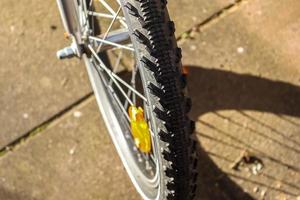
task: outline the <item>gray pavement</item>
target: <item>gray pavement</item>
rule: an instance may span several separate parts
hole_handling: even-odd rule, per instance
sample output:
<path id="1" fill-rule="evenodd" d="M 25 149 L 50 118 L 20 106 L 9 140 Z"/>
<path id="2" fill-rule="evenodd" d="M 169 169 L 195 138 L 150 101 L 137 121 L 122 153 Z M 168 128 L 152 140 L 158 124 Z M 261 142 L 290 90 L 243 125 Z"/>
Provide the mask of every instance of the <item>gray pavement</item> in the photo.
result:
<path id="1" fill-rule="evenodd" d="M 0 43 L 2 47 L 0 54 L 1 67 L 0 68 L 0 104 L 1 108 L 0 113 L 0 149 L 32 129 L 38 125 L 91 91 L 90 87 L 88 83 L 84 65 L 79 61 L 75 59 L 68 62 L 61 62 L 57 60 L 55 54 L 57 49 L 61 48 L 68 43 L 63 36 L 63 31 L 57 10 L 55 1 L 43 1 L 43 3 L 38 3 L 33 0 L 25 0 L 21 2 L 14 0 L 12 1 L 0 1 L 1 16 L 0 21 Z"/>
<path id="2" fill-rule="evenodd" d="M 197 123 L 197 135 L 200 142 L 198 150 L 200 161 L 199 166 L 198 199 L 280 199 L 298 199 L 300 188 L 299 159 L 300 143 L 300 88 L 300 72 L 298 55 L 300 38 L 299 2 L 295 0 L 280 1 L 270 0 L 262 1 L 254 0 L 235 5 L 232 0 L 196 1 L 178 1 L 169 1 L 170 14 L 177 25 L 178 36 L 232 4 L 232 9 L 198 27 L 197 31 L 192 33 L 192 39 L 180 40 L 183 51 L 183 64 L 190 67 L 189 85 L 194 106 L 191 115 Z M 91 97 L 31 136 L 18 143 L 11 151 L 3 152 L 0 158 L 0 200 L 55 200 L 140 199 L 133 187 L 111 143 L 93 97 Z M 32 0 L 26 0 L 22 4 L 15 0 L 0 2 L 1 15 L 0 24 L 5 24 L 0 29 L 0 43 L 8 48 L 0 53 L 0 106 L 0 148 L 15 140 L 90 92 L 90 88 L 83 64 L 75 60 L 59 62 L 54 58 L 55 51 L 68 42 L 63 40 L 61 27 L 54 1 L 47 0 L 39 4 Z M 255 162 L 243 163 L 235 171 L 231 166 L 244 151 L 250 153 Z"/>
<path id="3" fill-rule="evenodd" d="M 219 11 L 235 3 L 237 1 L 233 0 L 215 0 L 211 1 L 203 0 L 181 0 L 179 1 L 169 1 L 168 7 L 169 9 L 169 13 L 171 17 L 176 23 L 176 35 L 178 36 L 182 34 L 186 31 L 193 27 L 193 25 L 200 23 L 204 21 L 212 16 Z"/>

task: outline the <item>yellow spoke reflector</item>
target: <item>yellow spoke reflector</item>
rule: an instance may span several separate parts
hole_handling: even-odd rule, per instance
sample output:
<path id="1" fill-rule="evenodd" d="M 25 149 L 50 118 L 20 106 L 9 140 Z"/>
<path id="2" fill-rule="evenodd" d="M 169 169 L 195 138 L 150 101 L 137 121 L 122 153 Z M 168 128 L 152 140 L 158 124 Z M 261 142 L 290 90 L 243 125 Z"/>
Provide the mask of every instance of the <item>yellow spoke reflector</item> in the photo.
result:
<path id="1" fill-rule="evenodd" d="M 142 108 L 140 107 L 137 108 L 136 106 L 130 106 L 129 109 L 129 114 L 131 126 L 131 130 L 134 140 L 135 144 L 139 149 L 141 151 L 145 153 L 149 153 L 151 150 L 151 138 L 149 128 L 147 123 L 144 117 L 144 112 Z"/>

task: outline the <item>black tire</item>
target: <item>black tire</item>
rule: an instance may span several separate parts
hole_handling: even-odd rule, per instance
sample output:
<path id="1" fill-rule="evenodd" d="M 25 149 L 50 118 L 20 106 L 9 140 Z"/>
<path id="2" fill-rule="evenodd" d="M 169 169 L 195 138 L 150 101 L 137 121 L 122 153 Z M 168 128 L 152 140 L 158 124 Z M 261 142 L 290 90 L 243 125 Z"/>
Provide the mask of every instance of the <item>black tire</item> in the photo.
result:
<path id="1" fill-rule="evenodd" d="M 174 33 L 175 31 L 174 22 L 170 20 L 166 6 L 167 0 L 123 0 L 123 10 L 131 35 L 131 39 L 136 49 L 138 49 L 137 55 L 141 68 L 141 72 L 144 78 L 144 86 L 147 90 L 148 96 L 157 128 L 158 135 L 155 139 L 159 145 L 160 153 L 160 165 L 161 173 L 160 188 L 161 200 L 188 200 L 193 199 L 195 195 L 197 174 L 196 170 L 197 162 L 197 158 L 195 150 L 196 146 L 195 142 L 191 137 L 194 130 L 194 123 L 186 116 L 191 108 L 191 99 L 185 96 L 186 86 L 186 77 L 182 74 L 181 57 L 181 49 L 177 47 L 177 44 Z"/>
<path id="2" fill-rule="evenodd" d="M 156 145 L 157 159 L 159 168 L 159 186 L 156 192 L 147 191 L 149 194 L 156 193 L 155 197 L 147 195 L 145 191 L 154 189 L 146 184 L 140 183 L 134 180 L 133 173 L 129 173 L 130 176 L 141 195 L 147 200 L 192 200 L 195 196 L 197 175 L 196 168 L 197 164 L 196 147 L 196 142 L 191 138 L 194 130 L 194 124 L 188 117 L 188 113 L 191 108 L 191 102 L 190 98 L 186 96 L 186 78 L 183 72 L 181 64 L 181 49 L 177 47 L 176 39 L 174 34 L 175 30 L 174 22 L 170 21 L 166 6 L 167 0 L 121 0 L 123 13 L 124 13 L 135 52 L 136 61 L 138 65 L 143 87 L 143 92 L 146 96 L 149 105 L 147 110 L 150 114 L 152 123 L 155 130 L 154 140 Z M 96 70 L 89 68 L 90 63 L 88 58 L 85 58 L 96 97 L 97 93 L 95 84 L 104 84 L 100 80 L 96 80 Z M 105 106 L 115 107 L 116 105 L 108 91 L 101 92 L 107 100 Z M 121 125 L 122 119 L 120 112 L 116 109 L 114 114 Z M 104 101 L 99 100 L 98 104 L 103 107 Z M 124 159 L 135 160 L 122 157 L 119 151 L 119 153 L 124 164 Z M 127 163 L 127 171 L 130 171 L 130 164 Z M 86 52 L 89 58 L 92 55 L 91 52 Z M 105 91 L 103 86 L 100 91 Z M 96 28 L 96 32 L 101 29 Z M 100 94 L 96 100 L 100 99 Z M 123 148 L 118 147 L 118 151 Z"/>

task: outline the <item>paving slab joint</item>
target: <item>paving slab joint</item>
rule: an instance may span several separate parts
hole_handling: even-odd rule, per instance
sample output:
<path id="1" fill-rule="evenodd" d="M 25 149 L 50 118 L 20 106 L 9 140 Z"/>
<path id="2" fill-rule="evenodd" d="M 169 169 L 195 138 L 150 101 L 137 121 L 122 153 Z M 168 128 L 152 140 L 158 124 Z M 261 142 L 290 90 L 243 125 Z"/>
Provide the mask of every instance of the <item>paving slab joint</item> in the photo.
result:
<path id="1" fill-rule="evenodd" d="M 79 106 L 85 102 L 93 98 L 93 92 L 90 92 L 71 104 L 66 107 L 62 110 L 35 127 L 25 133 L 20 137 L 10 143 L 4 147 L 0 149 L 0 158 L 6 155 L 8 154 L 6 153 L 12 152 L 21 144 L 23 144 L 28 141 L 35 136 L 40 134 L 51 125 L 53 124 L 60 119 L 75 107 Z"/>
<path id="2" fill-rule="evenodd" d="M 237 0 L 233 3 L 228 5 L 220 10 L 216 12 L 206 19 L 200 23 L 196 24 L 192 27 L 183 33 L 178 36 L 177 39 L 178 43 L 181 44 L 188 40 L 192 40 L 195 36 L 209 27 L 214 24 L 218 22 L 232 13 L 241 8 L 241 6 L 249 2 L 251 0 Z"/>

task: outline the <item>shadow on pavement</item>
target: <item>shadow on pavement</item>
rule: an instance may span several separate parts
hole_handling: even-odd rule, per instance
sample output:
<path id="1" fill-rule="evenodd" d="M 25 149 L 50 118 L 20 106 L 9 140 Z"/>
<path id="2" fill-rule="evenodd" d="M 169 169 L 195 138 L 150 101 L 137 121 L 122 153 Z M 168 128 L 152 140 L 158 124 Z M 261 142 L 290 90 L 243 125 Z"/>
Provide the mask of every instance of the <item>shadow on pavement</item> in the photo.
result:
<path id="1" fill-rule="evenodd" d="M 296 117 L 300 117 L 300 88 L 294 85 L 288 83 L 270 80 L 263 78 L 215 69 L 209 69 L 198 66 L 189 66 L 190 70 L 189 80 L 189 91 L 193 101 L 193 107 L 191 113 L 191 117 L 195 120 L 205 113 L 221 110 L 236 110 L 242 114 L 247 115 L 241 110 L 251 110 L 272 113 L 283 119 L 288 120 L 281 115 L 288 115 Z M 198 190 L 197 194 L 199 199 L 216 199 L 220 200 L 227 199 L 254 199 L 239 186 L 235 182 L 230 179 L 228 175 L 217 166 L 201 146 L 201 142 L 198 142 L 199 169 Z"/>
<path id="2" fill-rule="evenodd" d="M 300 88 L 294 85 L 288 83 L 270 80 L 254 76 L 239 74 L 227 71 L 206 68 L 195 66 L 190 66 L 189 85 L 189 90 L 194 101 L 193 105 L 192 116 L 197 117 L 205 113 L 214 111 L 227 109 L 244 110 L 252 110 L 273 113 L 279 115 L 288 115 L 298 117 L 300 117 Z"/>
<path id="3" fill-rule="evenodd" d="M 210 200 L 214 199 L 219 200 L 241 200 L 239 199 L 248 200 L 255 200 L 248 193 L 244 192 L 242 188 L 229 178 L 226 173 L 223 172 L 213 161 L 206 152 L 201 146 L 200 142 L 198 140 L 197 152 L 199 161 L 198 162 L 198 180 L 197 195 L 196 199 L 206 200 Z"/>

